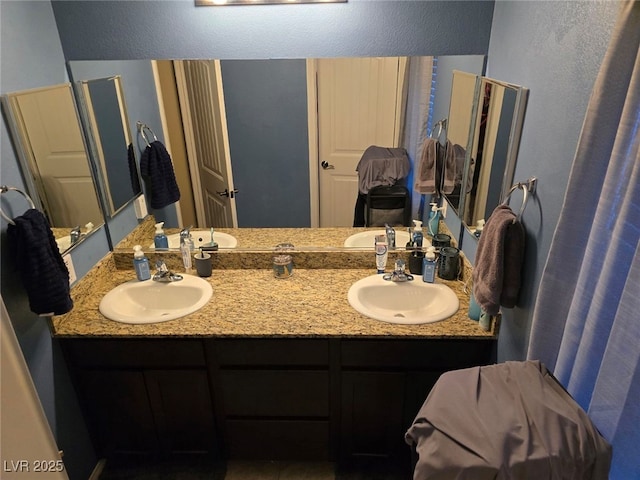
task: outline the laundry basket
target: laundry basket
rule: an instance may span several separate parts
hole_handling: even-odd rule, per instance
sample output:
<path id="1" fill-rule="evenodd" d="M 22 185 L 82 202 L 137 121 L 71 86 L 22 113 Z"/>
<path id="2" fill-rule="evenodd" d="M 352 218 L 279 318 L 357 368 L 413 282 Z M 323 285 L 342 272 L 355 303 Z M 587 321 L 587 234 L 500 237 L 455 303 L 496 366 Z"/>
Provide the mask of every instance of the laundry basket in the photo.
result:
<path id="1" fill-rule="evenodd" d="M 595 428 L 588 416 L 539 361 L 507 362 L 496 365 L 458 370 L 445 373 L 439 378 L 406 434 L 405 439 L 415 452 L 414 480 L 443 479 L 471 480 L 500 479 L 573 479 L 578 480 L 607 479 L 611 460 L 611 448 Z"/>

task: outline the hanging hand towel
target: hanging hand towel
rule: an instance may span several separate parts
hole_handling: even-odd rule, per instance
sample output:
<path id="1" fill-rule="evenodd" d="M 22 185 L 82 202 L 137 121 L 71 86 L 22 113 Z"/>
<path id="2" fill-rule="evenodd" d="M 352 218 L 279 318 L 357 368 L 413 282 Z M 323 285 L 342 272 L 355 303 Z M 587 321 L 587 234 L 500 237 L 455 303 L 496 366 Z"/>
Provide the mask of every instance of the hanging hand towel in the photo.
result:
<path id="1" fill-rule="evenodd" d="M 428 138 L 423 141 L 421 155 L 418 164 L 414 185 L 415 191 L 421 194 L 432 194 L 436 193 L 436 183 L 435 179 L 436 175 L 437 145 L 437 140 L 430 138 Z"/>
<path id="2" fill-rule="evenodd" d="M 523 260 L 525 236 L 524 228 L 508 205 L 499 205 L 488 219 L 479 240 L 472 277 L 473 281 L 473 293 L 476 300 L 482 309 L 490 315 L 498 315 L 500 307 L 513 308 L 516 304 L 521 282 L 521 269 Z"/>
<path id="3" fill-rule="evenodd" d="M 141 158 L 140 167 L 142 176 L 148 181 L 150 201 L 150 206 L 155 209 L 159 209 L 174 203 L 180 199 L 180 192 L 176 180 L 171 158 L 163 144 L 159 141 L 155 141 L 146 147 Z"/>
<path id="4" fill-rule="evenodd" d="M 39 211 L 35 209 L 29 209 L 25 214 L 14 219 L 15 225 L 9 224 L 7 231 L 11 252 L 17 264 L 28 297 L 31 310 L 39 315 L 62 314 L 66 313 L 74 307 L 70 296 L 69 273 L 60 253 L 49 224 L 45 216 Z"/>
<path id="5" fill-rule="evenodd" d="M 442 193 L 449 194 L 453 192 L 457 184 L 461 184 L 462 180 L 462 173 L 464 169 L 464 165 L 466 153 L 465 149 L 461 146 L 457 144 L 453 144 L 449 141 L 447 141 L 444 160 L 442 186 Z"/>

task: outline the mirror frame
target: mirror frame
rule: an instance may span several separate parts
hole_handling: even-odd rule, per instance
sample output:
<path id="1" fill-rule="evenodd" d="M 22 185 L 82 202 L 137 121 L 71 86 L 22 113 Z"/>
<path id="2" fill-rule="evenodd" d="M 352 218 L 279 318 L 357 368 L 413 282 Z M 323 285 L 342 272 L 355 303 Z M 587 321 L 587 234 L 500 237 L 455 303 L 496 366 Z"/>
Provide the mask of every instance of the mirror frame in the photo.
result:
<path id="1" fill-rule="evenodd" d="M 509 137 L 506 150 L 505 167 L 502 173 L 499 197 L 499 202 L 503 201 L 513 182 L 525 113 L 529 90 L 522 86 L 483 76 L 477 76 L 472 115 L 473 122 L 469 129 L 469 134 L 465 156 L 464 169 L 462 180 L 462 185 L 468 184 L 474 144 L 477 137 L 479 117 L 478 112 L 483 101 L 483 84 L 488 83 L 500 86 L 514 90 L 516 94 L 512 119 L 509 130 Z M 474 238 L 475 225 L 469 225 L 465 222 L 467 194 L 466 188 L 461 188 L 456 214 L 461 224 L 461 228 L 458 240 L 462 248 L 465 230 Z M 454 207 L 450 201 L 448 206 Z M 449 200 L 445 194 L 445 201 Z"/>

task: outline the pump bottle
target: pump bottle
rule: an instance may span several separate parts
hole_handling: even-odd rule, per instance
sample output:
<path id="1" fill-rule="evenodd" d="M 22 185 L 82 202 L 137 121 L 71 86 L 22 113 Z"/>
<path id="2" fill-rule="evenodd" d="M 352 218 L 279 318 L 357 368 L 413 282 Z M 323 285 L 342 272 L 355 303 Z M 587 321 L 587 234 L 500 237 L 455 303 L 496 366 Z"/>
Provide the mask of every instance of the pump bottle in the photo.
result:
<path id="1" fill-rule="evenodd" d="M 164 249 L 162 250 L 168 249 L 168 239 L 165 234 L 163 228 L 164 222 L 160 222 L 155 224 L 156 229 L 154 239 L 154 245 L 156 249 Z"/>
<path id="2" fill-rule="evenodd" d="M 148 280 L 151 276 L 148 258 L 144 254 L 141 245 L 137 245 L 133 247 L 134 253 L 134 258 L 133 262 L 136 273 L 137 279 L 140 281 Z"/>
<path id="3" fill-rule="evenodd" d="M 428 225 L 428 231 L 432 238 L 434 236 L 439 233 L 439 224 L 440 212 L 443 208 L 438 208 L 437 203 L 431 203 L 431 211 L 429 216 Z"/>
<path id="4" fill-rule="evenodd" d="M 422 221 L 418 220 L 413 220 L 414 226 L 412 234 L 412 238 L 415 248 L 421 249 L 423 244 Z"/>
<path id="5" fill-rule="evenodd" d="M 427 283 L 432 283 L 435 281 L 436 265 L 435 247 L 431 246 L 427 248 L 427 250 L 423 262 L 423 281 Z"/>

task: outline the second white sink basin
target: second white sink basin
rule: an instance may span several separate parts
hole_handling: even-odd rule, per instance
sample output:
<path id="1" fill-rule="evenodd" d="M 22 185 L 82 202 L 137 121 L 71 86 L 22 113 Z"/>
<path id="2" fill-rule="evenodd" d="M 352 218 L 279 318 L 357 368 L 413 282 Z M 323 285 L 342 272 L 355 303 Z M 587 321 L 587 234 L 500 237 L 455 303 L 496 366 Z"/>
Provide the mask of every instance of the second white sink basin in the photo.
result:
<path id="1" fill-rule="evenodd" d="M 385 229 L 382 230 L 368 230 L 352 235 L 345 240 L 343 246 L 346 247 L 368 248 L 375 249 L 375 235 L 385 235 Z M 405 230 L 395 229 L 396 235 L 396 247 L 404 247 L 410 240 L 410 234 Z M 423 239 L 427 244 L 423 244 L 424 248 L 428 246 L 428 239 Z"/>
<path id="2" fill-rule="evenodd" d="M 355 310 L 368 317 L 385 322 L 400 324 L 420 324 L 441 321 L 455 314 L 459 307 L 459 298 L 447 285 L 426 283 L 417 275 L 413 281 L 401 282 L 394 282 L 383 279 L 383 275 L 377 274 L 362 279 L 354 283 L 348 291 L 348 301 Z"/>
<path id="3" fill-rule="evenodd" d="M 211 285 L 201 278 L 192 275 L 182 274 L 183 279 L 179 281 L 164 283 L 151 280 L 142 281 L 134 280 L 119 285 L 106 294 L 100 302 L 99 309 L 104 316 L 115 321 L 132 324 L 140 324 L 157 323 L 176 319 L 197 311 L 205 305 L 211 297 L 213 291 Z"/>
<path id="4" fill-rule="evenodd" d="M 237 245 L 237 239 L 233 236 L 229 234 L 221 232 L 214 232 L 214 240 L 218 245 L 219 248 L 235 248 Z M 191 233 L 195 248 L 197 249 L 204 245 L 209 245 L 211 240 L 211 235 L 210 230 L 191 230 Z M 180 246 L 180 237 L 179 233 L 167 235 L 170 250 L 171 249 L 178 249 Z M 154 248 L 154 243 L 149 246 Z"/>

